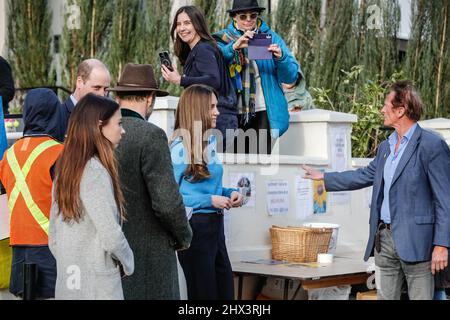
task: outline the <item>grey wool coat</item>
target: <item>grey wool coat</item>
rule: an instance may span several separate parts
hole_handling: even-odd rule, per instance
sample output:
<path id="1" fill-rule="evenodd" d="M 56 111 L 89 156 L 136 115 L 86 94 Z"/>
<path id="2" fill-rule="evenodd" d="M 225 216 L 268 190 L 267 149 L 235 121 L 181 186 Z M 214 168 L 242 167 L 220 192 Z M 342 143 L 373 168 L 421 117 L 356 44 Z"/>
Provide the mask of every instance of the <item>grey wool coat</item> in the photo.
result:
<path id="1" fill-rule="evenodd" d="M 192 238 L 192 231 L 186 217 L 185 209 L 179 189 L 174 177 L 167 137 L 163 130 L 143 119 L 139 114 L 127 109 L 122 109 L 122 123 L 125 133 L 117 150 L 121 183 L 126 203 L 127 219 L 123 228 L 126 236 L 135 255 L 135 272 L 133 276 L 124 279 L 123 284 L 125 299 L 132 300 L 175 300 L 180 299 L 176 253 L 175 249 L 188 247 Z"/>
<path id="2" fill-rule="evenodd" d="M 51 212 L 49 231 L 49 247 L 57 262 L 57 276 L 55 292 L 55 298 L 59 300 L 123 300 L 123 294 L 120 271 L 117 261 L 122 264 L 125 274 L 132 275 L 134 268 L 134 260 L 133 253 L 121 229 L 119 215 L 114 196 L 112 181 L 108 172 L 98 159 L 94 157 L 87 163 L 82 176 L 80 186 L 80 197 L 83 208 L 82 219 L 78 222 L 64 222 L 59 212 L 57 202 L 53 200 Z"/>

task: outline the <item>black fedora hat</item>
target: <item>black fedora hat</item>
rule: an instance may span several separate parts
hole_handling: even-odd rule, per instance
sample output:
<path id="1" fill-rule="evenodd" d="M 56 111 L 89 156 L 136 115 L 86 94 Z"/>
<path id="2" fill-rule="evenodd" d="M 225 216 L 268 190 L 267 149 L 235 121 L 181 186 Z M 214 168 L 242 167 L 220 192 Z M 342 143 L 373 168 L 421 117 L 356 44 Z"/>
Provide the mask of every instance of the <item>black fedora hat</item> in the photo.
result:
<path id="1" fill-rule="evenodd" d="M 260 12 L 265 10 L 265 8 L 264 7 L 260 7 L 257 0 L 234 0 L 233 3 L 232 9 L 231 9 L 226 12 L 231 13 L 233 13 L 247 11 L 256 11 Z"/>
<path id="2" fill-rule="evenodd" d="M 148 64 L 141 64 L 143 65 L 128 63 L 124 68 L 118 84 L 115 88 L 110 89 L 107 91 L 124 92 L 149 92 L 153 91 L 156 92 L 156 96 L 161 97 L 169 95 L 169 93 L 163 90 L 160 90 L 157 83 L 152 66 Z"/>

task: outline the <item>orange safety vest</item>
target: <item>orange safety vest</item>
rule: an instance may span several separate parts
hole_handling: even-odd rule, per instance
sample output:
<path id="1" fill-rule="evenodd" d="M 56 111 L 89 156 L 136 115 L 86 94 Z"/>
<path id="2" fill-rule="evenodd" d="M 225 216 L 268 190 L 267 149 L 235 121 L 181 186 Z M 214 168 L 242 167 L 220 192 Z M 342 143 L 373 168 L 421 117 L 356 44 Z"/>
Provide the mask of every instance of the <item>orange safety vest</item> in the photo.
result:
<path id="1" fill-rule="evenodd" d="M 10 245 L 15 246 L 23 245 L 36 246 L 41 246 L 48 245 L 48 231 L 51 205 L 52 203 L 52 181 L 50 170 L 60 155 L 63 149 L 63 145 L 50 137 L 26 137 L 19 140 L 5 152 L 3 159 L 0 163 L 0 178 L 7 192 L 10 217 Z"/>

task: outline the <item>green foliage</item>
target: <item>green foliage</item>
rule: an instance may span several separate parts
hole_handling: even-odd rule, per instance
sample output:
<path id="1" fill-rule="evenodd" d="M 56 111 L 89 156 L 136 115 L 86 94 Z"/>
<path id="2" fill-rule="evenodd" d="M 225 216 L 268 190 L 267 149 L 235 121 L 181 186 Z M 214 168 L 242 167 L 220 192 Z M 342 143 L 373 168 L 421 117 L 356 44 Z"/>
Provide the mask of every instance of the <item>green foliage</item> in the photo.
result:
<path id="1" fill-rule="evenodd" d="M 331 98 L 337 111 L 349 112 L 348 100 L 342 99 L 343 94 L 354 94 L 356 89 L 363 86 L 368 81 L 380 78 L 384 80 L 389 79 L 398 65 L 398 52 L 396 36 L 399 23 L 398 5 L 394 2 L 385 5 L 383 1 L 361 1 L 360 7 L 352 0 L 340 0 L 329 3 L 325 23 L 319 34 L 315 38 L 313 48 L 314 59 L 310 68 L 310 84 L 315 87 L 323 87 L 331 89 Z M 382 9 L 384 22 L 381 30 L 369 29 L 367 9 L 370 4 L 376 4 Z M 357 65 L 362 66 L 355 88 L 350 88 L 344 82 L 345 74 L 340 70 L 348 70 Z"/>
<path id="2" fill-rule="evenodd" d="M 450 113 L 450 25 L 450 1 L 444 0 L 429 1 L 423 0 L 412 0 L 413 10 L 412 38 L 409 42 L 406 58 L 401 62 L 398 50 L 397 32 L 400 18 L 398 1 L 372 0 L 327 0 L 324 7 L 321 0 L 280 0 L 276 10 L 269 15 L 269 10 L 264 11 L 263 18 L 285 41 L 300 63 L 318 107 L 343 112 L 354 112 L 360 119 L 353 132 L 354 156 L 371 156 L 383 135 L 380 131 L 379 109 L 383 102 L 383 83 L 398 77 L 396 70 L 402 70 L 404 75 L 416 84 L 424 101 L 426 117 L 448 117 Z M 68 0 L 67 5 L 77 5 L 81 10 L 80 29 L 68 30 L 69 13 L 65 13 L 65 23 L 61 41 L 63 74 L 63 85 L 70 88 L 74 86 L 77 66 L 82 60 L 93 57 L 104 60 L 110 68 L 114 84 L 126 62 L 151 63 L 162 87 L 174 95 L 180 95 L 181 88 L 162 81 L 158 52 L 165 50 L 170 52 L 172 47 L 170 36 L 172 1 L 166 0 Z M 10 12 L 8 37 L 11 63 L 20 87 L 54 84 L 54 73 L 52 68 L 50 28 L 51 20 L 47 0 L 9 0 Z M 229 20 L 227 11 L 232 5 L 232 0 L 192 0 L 191 3 L 203 9 L 211 32 L 215 32 L 225 27 Z M 370 28 L 371 5 L 378 5 L 382 14 L 381 28 Z M 260 5 L 268 8 L 269 0 L 259 0 Z"/>
<path id="3" fill-rule="evenodd" d="M 389 85 L 404 78 L 403 72 L 395 72 L 387 82 L 380 78 L 374 81 L 367 81 L 362 85 L 360 85 L 360 78 L 364 73 L 364 68 L 361 66 L 355 66 L 349 71 L 341 70 L 344 93 L 339 96 L 340 100 L 347 101 L 349 108 L 349 112 L 358 116 L 358 122 L 353 125 L 352 140 L 352 155 L 355 157 L 374 157 L 380 143 L 387 138 L 388 131 L 383 128 L 383 118 L 380 111 L 383 106 Z M 329 109 L 335 109 L 330 97 L 330 90 L 319 88 L 312 88 L 315 98 L 315 104 L 318 108 Z"/>
<path id="4" fill-rule="evenodd" d="M 9 0 L 8 38 L 8 42 L 10 50 L 10 56 L 9 58 L 18 86 L 23 87 L 50 86 L 55 83 L 55 73 L 52 67 L 51 40 L 50 30 L 52 17 L 47 0 Z"/>
<path id="5" fill-rule="evenodd" d="M 108 42 L 110 37 L 115 1 L 105 0 L 67 0 L 67 6 L 75 5 L 79 7 L 81 11 L 80 22 L 80 29 L 69 28 L 69 19 L 73 19 L 68 11 L 65 15 L 62 39 L 62 65 L 66 67 L 63 69 L 63 85 L 69 88 L 74 88 L 76 80 L 76 76 L 78 64 L 85 59 L 96 58 L 104 61 L 108 47 Z"/>
<path id="6" fill-rule="evenodd" d="M 63 82 L 66 87 L 73 88 L 75 84 L 77 68 L 80 62 L 89 58 L 97 58 L 104 61 L 110 70 L 113 84 L 117 82 L 125 63 L 149 63 L 153 65 L 156 77 L 161 79 L 158 53 L 164 50 L 170 50 L 170 14 L 173 1 L 160 0 L 68 0 L 68 6 L 77 5 L 81 10 L 80 29 L 69 29 L 69 22 L 71 18 L 70 12 L 66 13 L 62 41 L 63 76 Z M 162 87 L 171 89 L 172 94 L 179 93 L 179 89 L 170 87 L 167 83 L 163 83 Z"/>
<path id="7" fill-rule="evenodd" d="M 315 52 L 317 52 L 317 46 L 320 45 L 320 30 L 321 32 L 320 19 L 321 1 L 313 0 L 284 0 L 279 2 L 274 16 L 273 29 L 281 36 L 298 60 L 306 77 L 308 84 L 312 84 L 313 65 L 315 58 Z"/>
<path id="8" fill-rule="evenodd" d="M 193 4 L 199 8 L 201 8 L 205 16 L 207 24 L 209 27 L 211 32 L 212 32 L 218 28 L 218 25 L 216 17 L 217 13 L 217 0 L 195 0 Z"/>
<path id="9" fill-rule="evenodd" d="M 172 7 L 173 0 L 146 0 L 147 7 L 146 12 L 146 34 L 143 38 L 143 43 L 145 55 L 145 63 L 150 63 L 154 68 L 156 77 L 160 79 L 161 87 L 168 91 L 173 95 L 179 95 L 181 88 L 170 85 L 162 79 L 160 68 L 160 62 L 158 53 L 162 51 L 170 51 L 171 45 L 170 30 L 172 23 L 170 19 L 170 14 Z"/>
<path id="10" fill-rule="evenodd" d="M 379 110 L 383 104 L 384 90 L 381 84 L 395 76 L 395 70 L 401 69 L 398 54 L 397 34 L 400 18 L 398 1 L 368 0 L 355 1 L 345 0 L 326 1 L 326 6 L 322 8 L 322 1 L 308 0 L 284 0 L 280 1 L 276 16 L 275 29 L 287 43 L 295 54 L 303 69 L 315 100 L 316 107 L 342 112 L 355 113 L 359 118 L 359 122 L 355 124 L 352 137 L 353 143 L 353 155 L 360 157 L 372 156 L 385 133 L 379 130 L 382 123 Z M 381 9 L 383 26 L 378 29 L 371 29 L 369 19 L 372 11 L 368 10 L 371 5 L 376 5 Z"/>
<path id="11" fill-rule="evenodd" d="M 112 83 L 116 83 L 121 73 L 123 68 L 126 63 L 142 63 L 147 62 L 145 58 L 146 42 L 146 37 L 147 33 L 146 26 L 145 13 L 142 1 L 136 0 L 116 0 L 114 13 L 113 17 L 112 32 L 110 39 L 108 39 L 109 45 L 109 50 L 107 51 L 105 61 L 109 68 L 112 78 Z"/>
<path id="12" fill-rule="evenodd" d="M 413 80 L 419 88 L 426 108 L 425 112 L 427 118 L 442 117 L 448 117 L 450 112 L 450 66 L 450 44 L 448 40 L 450 37 L 450 1 L 444 0 L 429 1 L 415 0 L 413 3 L 413 11 L 412 38 L 409 43 L 406 62 L 404 68 L 409 78 Z"/>

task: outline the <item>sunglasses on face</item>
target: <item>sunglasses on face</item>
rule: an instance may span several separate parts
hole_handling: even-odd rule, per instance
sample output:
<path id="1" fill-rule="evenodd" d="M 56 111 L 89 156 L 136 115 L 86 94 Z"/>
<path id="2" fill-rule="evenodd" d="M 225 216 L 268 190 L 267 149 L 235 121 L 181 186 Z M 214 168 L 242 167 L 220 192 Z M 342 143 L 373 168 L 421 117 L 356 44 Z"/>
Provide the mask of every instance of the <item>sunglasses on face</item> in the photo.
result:
<path id="1" fill-rule="evenodd" d="M 257 13 L 253 13 L 249 14 L 239 14 L 238 17 L 241 21 L 249 20 L 247 19 L 253 20 L 258 19 L 256 18 L 260 15 Z"/>

